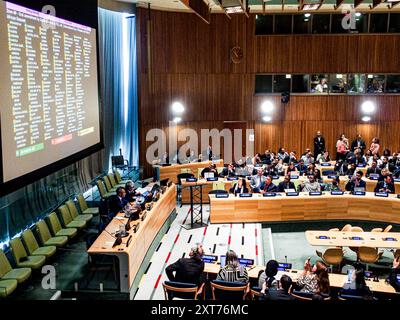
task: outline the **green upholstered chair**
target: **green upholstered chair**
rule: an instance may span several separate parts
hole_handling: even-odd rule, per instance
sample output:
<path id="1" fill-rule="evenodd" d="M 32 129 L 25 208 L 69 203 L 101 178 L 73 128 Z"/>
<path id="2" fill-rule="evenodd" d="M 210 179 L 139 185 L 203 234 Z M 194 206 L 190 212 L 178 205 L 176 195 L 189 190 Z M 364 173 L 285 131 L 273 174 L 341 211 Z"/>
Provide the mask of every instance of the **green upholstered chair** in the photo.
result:
<path id="1" fill-rule="evenodd" d="M 89 222 L 93 219 L 93 215 L 91 214 L 79 214 L 75 204 L 74 201 L 70 200 L 65 203 L 68 208 L 69 211 L 73 220 L 79 220 L 84 221 L 88 223 Z"/>
<path id="2" fill-rule="evenodd" d="M 126 182 L 125 184 L 123 183 L 119 183 L 117 182 L 113 173 L 110 173 L 107 175 L 111 185 L 113 188 L 124 187 L 125 187 Z"/>
<path id="3" fill-rule="evenodd" d="M 112 187 L 111 183 L 108 176 L 107 175 L 103 177 L 103 180 L 105 185 L 108 192 L 115 193 L 117 188 L 116 187 Z"/>
<path id="4" fill-rule="evenodd" d="M 65 246 L 68 242 L 68 237 L 66 236 L 58 236 L 52 237 L 50 232 L 46 223 L 43 220 L 36 223 L 36 230 L 39 236 L 41 243 L 45 246 L 52 246 L 61 247 Z"/>
<path id="5" fill-rule="evenodd" d="M 77 198 L 81 213 L 84 214 L 91 214 L 95 216 L 99 215 L 99 208 L 89 208 L 83 194 L 79 194 L 77 197 Z"/>
<path id="6" fill-rule="evenodd" d="M 20 238 L 16 238 L 10 241 L 10 250 L 16 263 L 17 267 L 22 268 L 30 268 L 34 270 L 36 270 L 40 268 L 44 265 L 46 261 L 46 257 L 41 255 L 39 256 L 30 256 L 26 251 Z"/>
<path id="7" fill-rule="evenodd" d="M 76 228 L 62 228 L 61 224 L 55 212 L 52 212 L 48 217 L 48 222 L 53 235 L 57 237 L 58 236 L 66 236 L 70 239 L 74 238 L 77 235 L 78 231 Z"/>
<path id="8" fill-rule="evenodd" d="M 16 280 L 19 284 L 24 282 L 30 278 L 32 271 L 30 268 L 20 268 L 12 269 L 11 265 L 6 256 L 2 250 L 0 250 L 0 280 Z"/>
<path id="9" fill-rule="evenodd" d="M 22 234 L 22 238 L 24 242 L 29 255 L 34 256 L 38 255 L 39 256 L 45 256 L 46 258 L 47 259 L 53 256 L 56 252 L 56 247 L 54 246 L 48 246 L 40 247 L 33 233 L 30 229 L 28 229 Z"/>
<path id="10" fill-rule="evenodd" d="M 222 181 L 218 181 L 220 182 L 214 182 L 213 185 L 213 189 L 211 190 L 225 190 L 225 183 Z"/>
<path id="11" fill-rule="evenodd" d="M 118 170 L 114 170 L 114 176 L 117 183 L 118 184 L 124 184 L 124 185 L 129 181 L 131 180 L 123 180 L 121 175 L 119 171 Z"/>
<path id="12" fill-rule="evenodd" d="M 0 280 L 0 298 L 5 298 L 12 294 L 16 289 L 18 284 L 17 280 L 13 279 L 9 279 L 11 280 Z"/>
<path id="13" fill-rule="evenodd" d="M 62 205 L 62 206 L 58 208 L 59 212 L 61 216 L 65 227 L 68 228 L 76 228 L 79 230 L 80 230 L 86 227 L 86 221 L 78 220 L 73 220 L 67 206 L 66 205 Z"/>
<path id="14" fill-rule="evenodd" d="M 115 191 L 114 193 L 110 192 L 107 192 L 106 187 L 105 189 L 104 183 L 100 180 L 97 181 L 97 185 L 101 198 L 104 200 L 106 200 L 111 196 L 115 194 Z"/>

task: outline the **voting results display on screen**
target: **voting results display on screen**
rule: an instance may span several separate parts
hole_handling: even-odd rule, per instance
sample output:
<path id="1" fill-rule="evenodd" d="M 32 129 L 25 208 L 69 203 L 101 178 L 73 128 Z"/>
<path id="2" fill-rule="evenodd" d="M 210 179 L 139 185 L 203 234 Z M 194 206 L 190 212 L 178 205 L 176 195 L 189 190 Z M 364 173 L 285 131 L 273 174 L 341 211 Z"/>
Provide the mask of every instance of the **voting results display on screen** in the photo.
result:
<path id="1" fill-rule="evenodd" d="M 8 2 L 0 1 L 0 94 L 2 185 L 49 166 L 97 145 L 101 145 L 100 110 L 99 111 L 96 29 L 55 17 Z"/>

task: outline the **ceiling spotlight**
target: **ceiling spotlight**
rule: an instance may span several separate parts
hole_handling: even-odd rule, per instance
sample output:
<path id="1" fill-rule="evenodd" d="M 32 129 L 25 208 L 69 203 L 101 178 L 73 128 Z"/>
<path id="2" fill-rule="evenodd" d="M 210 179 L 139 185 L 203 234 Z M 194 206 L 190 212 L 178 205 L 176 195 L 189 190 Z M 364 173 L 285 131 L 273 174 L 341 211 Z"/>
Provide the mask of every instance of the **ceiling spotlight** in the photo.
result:
<path id="1" fill-rule="evenodd" d="M 272 121 L 272 117 L 268 116 L 265 116 L 262 118 L 264 122 L 271 122 Z"/>
<path id="2" fill-rule="evenodd" d="M 172 109 L 174 113 L 183 113 L 185 109 L 184 108 L 183 104 L 179 102 L 174 102 L 172 105 Z"/>
<path id="3" fill-rule="evenodd" d="M 355 14 L 356 17 L 360 17 L 362 14 L 363 13 L 357 12 Z"/>
<path id="4" fill-rule="evenodd" d="M 368 116 L 364 116 L 362 119 L 363 122 L 369 122 L 371 119 L 372 118 Z"/>
<path id="5" fill-rule="evenodd" d="M 261 106 L 261 109 L 263 113 L 271 113 L 273 111 L 274 107 L 273 103 L 270 101 L 264 101 Z"/>
<path id="6" fill-rule="evenodd" d="M 310 13 L 306 13 L 304 14 L 305 18 L 308 18 L 312 15 Z"/>
<path id="7" fill-rule="evenodd" d="M 363 112 L 364 113 L 369 114 L 374 112 L 376 107 L 374 103 L 370 101 L 366 101 L 362 103 L 361 108 Z"/>
<path id="8" fill-rule="evenodd" d="M 183 120 L 179 117 L 175 117 L 173 120 L 174 123 L 179 123 Z"/>

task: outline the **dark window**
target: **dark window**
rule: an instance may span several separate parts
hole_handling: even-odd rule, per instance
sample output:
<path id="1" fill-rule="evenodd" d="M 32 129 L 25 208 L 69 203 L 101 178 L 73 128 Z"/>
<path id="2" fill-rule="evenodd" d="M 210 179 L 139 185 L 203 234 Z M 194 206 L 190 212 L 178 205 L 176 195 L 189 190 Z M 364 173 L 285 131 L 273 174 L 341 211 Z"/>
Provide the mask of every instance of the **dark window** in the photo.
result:
<path id="1" fill-rule="evenodd" d="M 386 14 L 371 14 L 370 19 L 370 33 L 383 33 L 387 32 L 388 15 Z"/>
<path id="2" fill-rule="evenodd" d="M 347 93 L 348 90 L 347 75 L 343 74 L 331 74 L 329 78 L 329 89 L 331 93 Z"/>
<path id="3" fill-rule="evenodd" d="M 328 91 L 329 86 L 328 85 L 328 75 L 326 74 L 315 74 L 311 76 L 311 83 L 310 92 L 313 93 L 327 93 Z"/>
<path id="4" fill-rule="evenodd" d="M 386 91 L 384 92 L 393 93 L 400 93 L 400 75 L 388 75 L 386 79 Z"/>
<path id="5" fill-rule="evenodd" d="M 273 16 L 271 15 L 263 15 L 258 14 L 256 17 L 255 21 L 256 25 L 255 31 L 256 35 L 268 35 L 273 34 Z"/>
<path id="6" fill-rule="evenodd" d="M 392 33 L 396 33 L 400 32 L 400 13 L 390 13 L 389 32 Z"/>
<path id="7" fill-rule="evenodd" d="M 311 14 L 307 13 L 308 14 L 302 14 L 294 15 L 294 20 L 293 33 L 296 34 L 309 34 L 311 31 Z"/>
<path id="8" fill-rule="evenodd" d="M 273 84 L 274 82 L 273 90 L 274 92 L 279 93 L 290 91 L 290 87 L 291 75 L 274 75 L 274 79 Z"/>
<path id="9" fill-rule="evenodd" d="M 355 12 L 356 27 L 356 31 L 359 33 L 368 33 L 368 14 L 362 13 L 357 12 L 356 14 Z"/>
<path id="10" fill-rule="evenodd" d="M 330 32 L 329 28 L 330 22 L 330 15 L 328 14 L 315 14 L 314 16 L 313 14 L 312 30 L 313 34 L 325 34 Z"/>
<path id="11" fill-rule="evenodd" d="M 295 93 L 306 93 L 309 91 L 308 89 L 309 75 L 292 75 L 292 92 Z"/>
<path id="12" fill-rule="evenodd" d="M 348 77 L 348 93 L 364 93 L 365 91 L 365 86 L 366 78 L 365 74 L 350 74 L 346 77 Z"/>
<path id="13" fill-rule="evenodd" d="M 272 93 L 272 75 L 256 75 L 255 84 L 255 92 L 256 94 L 265 93 Z"/>
<path id="14" fill-rule="evenodd" d="M 385 80 L 385 76 L 383 75 L 368 75 L 367 88 L 367 93 L 383 93 L 384 89 Z"/>
<path id="15" fill-rule="evenodd" d="M 292 32 L 292 15 L 276 15 L 275 18 L 275 34 L 291 34 Z"/>
<path id="16" fill-rule="evenodd" d="M 331 33 L 337 33 L 335 34 L 345 33 L 349 33 L 352 27 L 350 22 L 347 22 L 350 20 L 344 20 L 345 15 L 343 14 L 333 14 L 332 17 L 332 26 Z M 347 28 L 343 28 L 343 23 L 344 25 Z"/>

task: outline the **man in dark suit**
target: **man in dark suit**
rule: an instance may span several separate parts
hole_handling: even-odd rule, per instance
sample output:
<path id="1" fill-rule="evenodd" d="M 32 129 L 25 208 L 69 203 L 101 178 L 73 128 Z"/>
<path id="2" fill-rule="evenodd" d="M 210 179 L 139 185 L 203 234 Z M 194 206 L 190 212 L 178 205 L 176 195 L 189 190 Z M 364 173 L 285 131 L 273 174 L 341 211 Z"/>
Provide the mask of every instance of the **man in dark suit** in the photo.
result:
<path id="1" fill-rule="evenodd" d="M 304 164 L 304 160 L 302 159 L 301 159 L 298 161 L 297 168 L 301 176 L 304 175 L 307 170 L 307 166 Z"/>
<path id="2" fill-rule="evenodd" d="M 394 194 L 395 192 L 395 186 L 392 180 L 391 176 L 386 176 L 385 180 L 383 181 L 379 181 L 375 188 L 374 192 L 382 192 Z"/>
<path id="3" fill-rule="evenodd" d="M 381 170 L 382 169 L 378 168 L 377 163 L 376 161 L 373 161 L 371 165 L 372 166 L 368 168 L 366 173 L 366 177 L 368 177 L 369 178 L 371 174 L 379 174 L 380 176 L 381 172 Z"/>
<path id="4" fill-rule="evenodd" d="M 361 153 L 363 156 L 366 148 L 366 144 L 364 140 L 362 138 L 360 134 L 357 134 L 356 139 L 352 141 L 351 146 L 351 151 L 353 151 L 354 152 L 358 147 L 361 151 Z"/>
<path id="5" fill-rule="evenodd" d="M 122 187 L 118 187 L 116 191 L 116 195 L 110 197 L 108 201 L 109 218 L 110 220 L 114 217 L 120 212 L 122 211 L 128 202 L 126 198 L 126 192 L 125 188 Z"/>
<path id="6" fill-rule="evenodd" d="M 292 295 L 289 294 L 289 290 L 292 285 L 292 280 L 289 276 L 285 275 L 282 275 L 280 279 L 278 287 L 274 287 L 268 288 L 266 282 L 265 282 L 261 291 L 262 297 L 261 295 L 260 300 L 264 300 L 277 301 L 279 300 L 284 301 L 291 301 L 295 299 Z"/>
<path id="7" fill-rule="evenodd" d="M 316 159 L 318 155 L 324 152 L 325 150 L 325 140 L 320 131 L 317 131 L 316 136 L 314 139 L 314 159 Z"/>
<path id="8" fill-rule="evenodd" d="M 278 187 L 272 182 L 272 178 L 271 176 L 267 176 L 265 180 L 264 186 L 261 192 L 261 193 L 272 192 L 276 192 L 278 191 Z"/>
<path id="9" fill-rule="evenodd" d="M 288 174 L 286 177 L 285 175 L 284 181 L 279 183 L 278 188 L 278 192 L 285 192 L 286 189 L 294 189 L 295 191 L 295 187 L 294 183 L 290 181 L 290 177 Z"/>
<path id="10" fill-rule="evenodd" d="M 229 177 L 234 177 L 236 176 L 233 164 L 229 164 L 228 167 L 223 168 L 222 172 L 220 173 L 220 177 L 224 177 L 222 178 Z"/>
<path id="11" fill-rule="evenodd" d="M 381 163 L 380 168 L 381 170 L 385 168 L 389 170 L 391 172 L 395 171 L 396 168 L 395 167 L 393 164 L 394 163 L 390 163 L 388 157 L 384 157 L 382 161 L 382 165 Z"/>
<path id="12" fill-rule="evenodd" d="M 194 284 L 199 285 L 204 281 L 203 275 L 204 267 L 204 262 L 202 261 L 203 253 L 203 249 L 201 244 L 197 246 L 192 248 L 189 255 L 189 258 L 182 258 L 167 267 L 165 270 L 167 276 L 170 281 L 186 283 L 190 283 Z"/>
<path id="13" fill-rule="evenodd" d="M 357 171 L 356 175 L 351 178 L 348 182 L 345 187 L 346 191 L 349 191 L 354 192 L 354 188 L 364 188 L 365 191 L 366 186 L 366 182 L 362 180 L 363 172 L 361 171 Z"/>
<path id="14" fill-rule="evenodd" d="M 205 177 L 205 173 L 213 173 L 215 178 L 216 176 L 217 178 L 217 171 L 216 166 L 217 165 L 213 164 L 208 167 L 204 168 L 201 172 L 201 177 L 203 178 Z"/>

